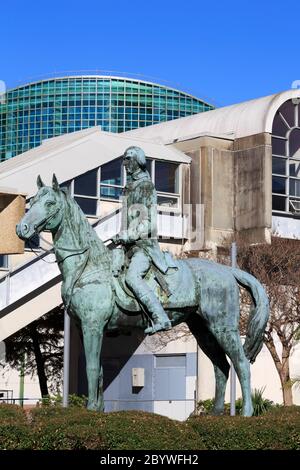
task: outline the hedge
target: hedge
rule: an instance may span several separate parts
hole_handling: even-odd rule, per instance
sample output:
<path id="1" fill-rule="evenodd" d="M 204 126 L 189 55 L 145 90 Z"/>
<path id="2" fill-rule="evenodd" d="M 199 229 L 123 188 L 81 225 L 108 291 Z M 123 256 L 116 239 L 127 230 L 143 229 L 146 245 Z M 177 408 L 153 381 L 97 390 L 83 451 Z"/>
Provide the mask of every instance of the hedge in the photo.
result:
<path id="1" fill-rule="evenodd" d="M 72 449 L 127 450 L 217 450 L 280 449 L 300 450 L 300 407 L 278 408 L 260 417 L 244 418 L 239 416 L 235 417 L 223 416 L 219 417 L 203 416 L 195 416 L 190 418 L 184 423 L 151 413 L 139 411 L 124 411 L 108 413 L 91 412 L 81 408 L 71 408 L 65 409 L 58 406 L 37 408 L 25 414 L 21 408 L 17 406 L 0 405 L 0 449 L 38 449 L 47 450 Z"/>
<path id="2" fill-rule="evenodd" d="M 295 406 L 287 408 L 282 407 L 276 408 L 262 416 L 247 418 L 239 416 L 234 417 L 226 416 L 217 418 L 210 416 L 196 416 L 189 419 L 189 424 L 204 443 L 206 449 L 215 450 L 300 450 L 300 407 Z"/>
<path id="3" fill-rule="evenodd" d="M 38 448 L 51 450 L 58 449 L 82 449 L 129 450 L 133 449 L 152 450 L 172 450 L 204 448 L 196 432 L 186 423 L 182 423 L 162 416 L 140 411 L 124 411 L 108 413 L 91 412 L 84 409 L 74 409 L 49 408 L 33 410 L 33 422 L 36 434 L 35 438 L 38 443 Z"/>
<path id="4" fill-rule="evenodd" d="M 0 404 L 0 449 L 4 450 L 27 449 L 31 449 L 33 445 L 32 434 L 25 414 L 22 408 L 16 405 L 12 405 Z"/>

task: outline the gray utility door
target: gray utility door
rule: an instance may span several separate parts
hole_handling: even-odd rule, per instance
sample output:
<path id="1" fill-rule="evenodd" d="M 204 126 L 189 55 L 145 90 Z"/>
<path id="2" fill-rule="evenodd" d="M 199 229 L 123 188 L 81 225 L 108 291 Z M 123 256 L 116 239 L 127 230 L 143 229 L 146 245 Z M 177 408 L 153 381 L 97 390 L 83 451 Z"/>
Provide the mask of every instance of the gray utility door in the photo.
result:
<path id="1" fill-rule="evenodd" d="M 157 401 L 182 400 L 186 399 L 186 354 L 172 354 L 170 355 L 156 355 L 154 358 L 154 400 Z"/>

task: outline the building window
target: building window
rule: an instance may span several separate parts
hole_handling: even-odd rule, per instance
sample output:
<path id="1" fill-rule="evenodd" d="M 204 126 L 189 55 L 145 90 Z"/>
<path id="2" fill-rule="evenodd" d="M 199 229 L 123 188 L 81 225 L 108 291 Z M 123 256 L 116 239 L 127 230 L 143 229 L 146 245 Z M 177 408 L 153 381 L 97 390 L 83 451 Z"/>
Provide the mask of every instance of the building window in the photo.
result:
<path id="1" fill-rule="evenodd" d="M 0 255 L 0 270 L 1 268 L 4 269 L 8 269 L 8 256 L 6 255 Z"/>
<path id="2" fill-rule="evenodd" d="M 154 161 L 155 171 L 154 183 L 158 193 L 158 206 L 161 206 L 170 208 L 174 208 L 178 207 L 179 197 L 179 164 L 162 161 Z"/>
<path id="3" fill-rule="evenodd" d="M 173 354 L 171 355 L 156 355 L 155 358 L 155 367 L 158 368 L 182 367 L 186 368 L 186 355 L 184 354 Z"/>
<path id="4" fill-rule="evenodd" d="M 123 158 L 120 157 L 105 164 L 98 168 L 85 173 L 77 177 L 72 181 L 60 184 L 62 187 L 67 186 L 84 213 L 89 216 L 98 216 L 99 204 L 101 200 L 106 200 L 119 201 L 124 187 L 125 175 L 125 171 L 123 165 Z M 161 161 L 157 161 L 153 159 L 147 158 L 147 170 L 157 190 L 158 207 L 178 208 L 179 199 L 179 164 Z"/>
<path id="5" fill-rule="evenodd" d="M 300 104 L 290 99 L 279 108 L 274 118 L 272 133 L 272 195 L 272 205 L 273 211 L 294 214 L 299 214 L 300 210 Z"/>
<path id="6" fill-rule="evenodd" d="M 89 196 L 97 196 L 97 170 L 94 170 L 87 172 L 75 178 L 74 183 L 74 194 Z"/>
<path id="7" fill-rule="evenodd" d="M 86 215 L 97 216 L 98 197 L 99 199 L 98 190 L 98 169 L 94 169 L 83 174 L 79 176 L 74 179 L 74 197 L 76 201 Z"/>
<path id="8" fill-rule="evenodd" d="M 158 192 L 171 193 L 178 193 L 178 165 L 173 163 L 166 162 L 160 161 L 156 161 L 155 166 L 155 185 Z"/>
<path id="9" fill-rule="evenodd" d="M 100 192 L 100 197 L 104 199 L 110 199 L 119 200 L 120 196 L 122 192 L 123 184 L 123 158 L 119 158 L 101 166 Z"/>

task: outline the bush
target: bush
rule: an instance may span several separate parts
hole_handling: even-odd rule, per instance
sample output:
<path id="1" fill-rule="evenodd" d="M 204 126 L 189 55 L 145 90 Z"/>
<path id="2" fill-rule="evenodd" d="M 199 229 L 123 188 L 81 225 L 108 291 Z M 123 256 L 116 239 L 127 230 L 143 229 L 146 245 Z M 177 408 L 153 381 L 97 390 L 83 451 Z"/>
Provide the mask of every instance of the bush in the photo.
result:
<path id="1" fill-rule="evenodd" d="M 219 417 L 205 416 L 199 416 L 191 417 L 188 421 L 190 425 L 197 433 L 207 450 L 272 450 L 279 449 L 300 450 L 300 407 L 291 407 L 294 409 L 283 407 L 279 408 L 274 407 L 271 411 L 266 413 L 262 416 L 258 417 L 247 418 L 239 416 L 234 417 L 226 416 Z"/>
<path id="2" fill-rule="evenodd" d="M 51 408 L 42 408 L 34 410 L 32 414 L 34 427 L 36 429 L 35 440 L 37 448 L 50 450 L 63 449 L 100 449 L 111 450 L 115 449 L 122 450 L 141 449 L 145 450 L 172 449 L 189 449 L 204 448 L 195 432 L 186 424 L 161 416 L 150 413 L 138 411 L 124 411 L 108 413 L 93 412 L 81 409 L 53 407 Z"/>
<path id="3" fill-rule="evenodd" d="M 271 410 L 275 405 L 272 401 L 263 397 L 263 393 L 266 387 L 264 387 L 260 389 L 254 389 L 251 394 L 252 402 L 254 411 L 252 416 L 259 416 Z M 198 401 L 197 408 L 197 413 L 207 415 L 212 414 L 214 405 L 214 400 L 210 399 Z M 236 415 L 241 415 L 243 402 L 242 398 L 238 398 L 235 403 Z M 230 415 L 230 404 L 225 402 L 224 411 L 224 415 Z"/>
<path id="4" fill-rule="evenodd" d="M 300 407 L 273 407 L 270 411 L 259 417 L 246 418 L 239 416 L 234 417 L 226 416 L 217 417 L 205 416 L 193 416 L 185 422 L 176 421 L 165 417 L 141 411 L 124 411 L 108 413 L 101 413 L 88 411 L 80 407 L 43 406 L 35 409 L 26 415 L 20 407 L 0 405 L 0 449 L 83 450 L 88 449 L 111 450 L 217 450 L 280 449 L 300 450 Z"/>
<path id="5" fill-rule="evenodd" d="M 271 408 L 275 406 L 274 405 L 273 401 L 270 400 L 263 397 L 263 393 L 265 389 L 265 387 L 264 387 L 260 389 L 255 389 L 253 393 L 252 394 L 252 402 L 254 411 L 253 414 L 254 416 L 258 416 L 262 415 L 271 410 Z"/>
<path id="6" fill-rule="evenodd" d="M 63 402 L 63 398 L 59 393 L 58 395 L 50 396 L 46 396 L 41 399 L 38 403 L 38 407 L 40 405 L 44 407 L 51 407 L 62 406 Z M 87 401 L 87 397 L 83 395 L 79 396 L 75 394 L 70 394 L 69 397 L 69 406 L 71 407 L 75 407 L 86 408 Z"/>
<path id="7" fill-rule="evenodd" d="M 30 429 L 27 424 L 26 416 L 22 408 L 16 405 L 12 405 L 0 404 L 0 450 L 28 449 L 32 448 L 32 439 Z"/>

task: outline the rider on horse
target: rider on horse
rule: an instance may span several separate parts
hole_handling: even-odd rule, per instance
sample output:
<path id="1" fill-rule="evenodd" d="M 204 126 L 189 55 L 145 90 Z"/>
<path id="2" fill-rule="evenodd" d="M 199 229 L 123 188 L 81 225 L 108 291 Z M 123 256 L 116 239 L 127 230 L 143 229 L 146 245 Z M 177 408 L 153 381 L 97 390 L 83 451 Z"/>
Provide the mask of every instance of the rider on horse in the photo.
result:
<path id="1" fill-rule="evenodd" d="M 124 199 L 123 212 L 123 226 L 126 222 L 126 229 L 121 231 L 113 240 L 116 244 L 122 244 L 125 248 L 127 256 L 130 262 L 126 275 L 126 283 L 151 317 L 153 325 L 145 329 L 145 333 L 152 334 L 158 331 L 171 329 L 171 323 L 159 300 L 147 284 L 144 279 L 152 264 L 163 274 L 167 272 L 169 267 L 174 267 L 170 260 L 166 260 L 160 249 L 157 239 L 156 208 L 157 204 L 157 194 L 146 167 L 146 159 L 144 151 L 138 147 L 129 147 L 125 152 L 123 158 L 127 176 L 127 183 L 123 192 Z"/>

